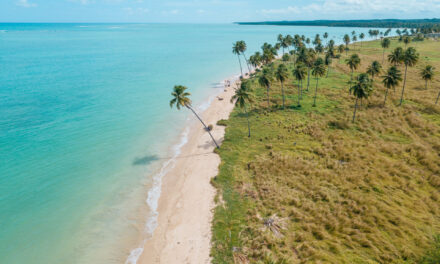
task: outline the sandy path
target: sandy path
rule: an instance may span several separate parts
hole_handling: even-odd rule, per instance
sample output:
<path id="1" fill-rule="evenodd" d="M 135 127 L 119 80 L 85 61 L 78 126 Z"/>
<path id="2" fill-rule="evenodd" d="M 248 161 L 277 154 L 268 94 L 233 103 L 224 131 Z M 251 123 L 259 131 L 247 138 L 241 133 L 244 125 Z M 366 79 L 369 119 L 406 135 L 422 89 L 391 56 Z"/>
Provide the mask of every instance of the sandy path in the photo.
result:
<path id="1" fill-rule="evenodd" d="M 214 144 L 199 122 L 194 122 L 190 127 L 188 142 L 183 148 L 174 168 L 164 176 L 162 187 L 162 194 L 159 200 L 159 210 L 158 225 L 152 238 L 146 242 L 143 253 L 137 263 L 141 264 L 162 263 L 170 264 L 195 263 L 199 264 L 210 263 L 210 250 L 212 211 L 214 204 L 215 189 L 210 183 L 210 179 L 217 175 L 220 162 L 219 156 L 213 152 Z M 235 84 L 218 95 L 224 100 L 214 99 L 208 109 L 204 111 L 201 115 L 205 123 L 214 125 L 212 133 L 215 139 L 222 142 L 224 134 L 224 127 L 215 125 L 221 119 L 227 119 L 234 106 L 229 100 L 234 93 Z"/>

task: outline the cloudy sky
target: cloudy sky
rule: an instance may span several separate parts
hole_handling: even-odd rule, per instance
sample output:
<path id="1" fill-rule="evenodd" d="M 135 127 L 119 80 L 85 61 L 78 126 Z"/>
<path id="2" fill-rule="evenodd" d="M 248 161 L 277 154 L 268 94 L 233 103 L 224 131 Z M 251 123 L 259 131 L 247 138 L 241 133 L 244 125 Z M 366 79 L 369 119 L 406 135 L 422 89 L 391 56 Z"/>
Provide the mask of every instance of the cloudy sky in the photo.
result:
<path id="1" fill-rule="evenodd" d="M 290 20 L 339 19 L 401 18 L 427 18 L 440 17 L 440 0 L 0 0 L 0 22 L 178 22 L 195 23 L 206 22 L 211 23 L 243 21 Z"/>

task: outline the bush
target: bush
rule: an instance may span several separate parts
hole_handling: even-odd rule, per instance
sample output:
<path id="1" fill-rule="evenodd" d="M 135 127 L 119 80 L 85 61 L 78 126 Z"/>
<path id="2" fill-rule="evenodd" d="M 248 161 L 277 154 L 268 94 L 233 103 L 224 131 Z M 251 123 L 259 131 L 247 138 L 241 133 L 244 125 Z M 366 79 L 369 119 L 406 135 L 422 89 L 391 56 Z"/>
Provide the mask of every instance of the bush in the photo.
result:
<path id="1" fill-rule="evenodd" d="M 222 119 L 218 121 L 217 120 L 217 125 L 222 126 L 227 126 L 227 120 L 223 119 Z"/>

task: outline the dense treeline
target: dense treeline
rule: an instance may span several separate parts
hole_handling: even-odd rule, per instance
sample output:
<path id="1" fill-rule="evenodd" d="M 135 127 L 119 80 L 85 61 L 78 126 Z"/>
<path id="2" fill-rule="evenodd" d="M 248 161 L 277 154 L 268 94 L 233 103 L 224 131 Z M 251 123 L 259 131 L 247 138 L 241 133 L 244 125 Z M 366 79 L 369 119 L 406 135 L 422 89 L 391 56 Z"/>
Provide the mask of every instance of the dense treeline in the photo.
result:
<path id="1" fill-rule="evenodd" d="M 303 21 L 276 21 L 254 22 L 237 22 L 237 24 L 242 25 L 268 25 L 291 26 L 321 26 L 344 27 L 365 27 L 388 28 L 430 28 L 435 29 L 435 33 L 440 31 L 440 19 L 436 18 L 432 19 L 385 19 L 361 20 L 325 20 Z"/>

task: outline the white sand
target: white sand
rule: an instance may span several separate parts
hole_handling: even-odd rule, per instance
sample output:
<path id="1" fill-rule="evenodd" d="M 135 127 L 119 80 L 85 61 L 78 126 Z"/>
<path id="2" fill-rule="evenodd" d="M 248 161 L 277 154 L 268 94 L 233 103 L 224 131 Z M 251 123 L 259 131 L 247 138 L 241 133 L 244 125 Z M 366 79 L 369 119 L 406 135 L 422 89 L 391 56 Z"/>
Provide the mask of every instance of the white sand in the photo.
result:
<path id="1" fill-rule="evenodd" d="M 217 175 L 220 162 L 219 156 L 213 152 L 215 147 L 208 133 L 204 131 L 202 124 L 197 120 L 190 128 L 188 142 L 183 148 L 174 168 L 164 176 L 158 210 L 159 212 L 158 225 L 151 239 L 146 242 L 143 253 L 137 263 L 142 264 L 160 263 L 173 264 L 194 263 L 198 264 L 210 263 L 211 223 L 214 204 L 215 189 L 210 183 L 211 178 Z M 207 110 L 200 114 L 207 125 L 211 123 L 214 127 L 212 133 L 215 139 L 220 143 L 223 139 L 225 127 L 215 125 L 218 120 L 228 118 L 234 106 L 229 100 L 234 95 L 235 84 L 231 80 L 231 86 L 215 98 Z M 224 100 L 218 100 L 219 96 Z"/>

